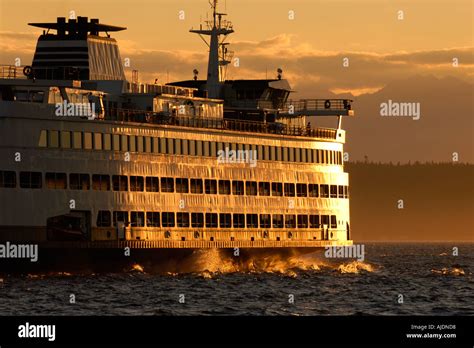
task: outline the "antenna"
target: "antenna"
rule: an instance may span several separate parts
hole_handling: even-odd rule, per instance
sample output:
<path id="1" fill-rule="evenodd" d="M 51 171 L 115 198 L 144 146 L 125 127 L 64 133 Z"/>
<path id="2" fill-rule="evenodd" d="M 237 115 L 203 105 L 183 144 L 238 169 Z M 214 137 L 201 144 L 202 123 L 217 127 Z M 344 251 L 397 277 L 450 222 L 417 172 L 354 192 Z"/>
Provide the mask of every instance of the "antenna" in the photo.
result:
<path id="1" fill-rule="evenodd" d="M 218 0 L 208 0 L 212 10 L 212 19 L 206 21 L 207 29 L 204 29 L 202 25 L 201 25 L 199 30 L 190 29 L 190 32 L 198 34 L 209 48 L 209 53 L 206 89 L 210 98 L 220 98 L 221 90 L 227 70 L 227 65 L 230 64 L 233 52 L 229 51 L 227 47 L 228 43 L 225 42 L 228 35 L 234 32 L 233 27 L 231 22 L 223 18 L 227 15 L 224 13 L 219 13 L 217 8 L 218 4 Z M 204 36 L 209 36 L 210 40 L 206 40 Z"/>

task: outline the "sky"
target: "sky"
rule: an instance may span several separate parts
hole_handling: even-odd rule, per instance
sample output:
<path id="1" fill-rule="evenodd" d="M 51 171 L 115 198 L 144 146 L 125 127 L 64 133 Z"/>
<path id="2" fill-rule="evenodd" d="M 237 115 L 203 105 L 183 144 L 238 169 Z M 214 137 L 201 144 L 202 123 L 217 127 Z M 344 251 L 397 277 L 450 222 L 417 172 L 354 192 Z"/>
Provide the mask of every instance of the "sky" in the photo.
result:
<path id="1" fill-rule="evenodd" d="M 351 93 L 355 95 L 375 92 L 393 80 L 417 75 L 450 76 L 472 81 L 474 73 L 473 42 L 473 0 L 419 0 L 413 1 L 381 0 L 220 0 L 220 10 L 228 14 L 236 32 L 229 37 L 230 49 L 234 51 L 234 58 L 239 58 L 239 68 L 231 65 L 226 78 L 270 78 L 276 76 L 276 68 L 282 68 L 284 77 L 289 79 L 292 86 L 303 97 L 318 97 L 319 93 Z M 129 58 L 132 66 L 125 70 L 130 77 L 132 69 L 138 69 L 141 81 L 151 82 L 156 78 L 161 82 L 192 78 L 192 69 L 197 68 L 202 76 L 206 76 L 207 64 L 207 48 L 197 35 L 188 32 L 192 27 L 197 28 L 209 11 L 208 0 L 112 0 L 99 1 L 81 0 L 0 0 L 0 64 L 11 64 L 19 57 L 24 65 L 30 63 L 40 29 L 27 26 L 28 22 L 54 22 L 58 16 L 69 17 L 73 10 L 76 15 L 99 19 L 103 23 L 127 27 L 126 31 L 112 33 L 119 43 L 123 59 Z M 348 58 L 349 66 L 343 67 L 343 58 Z M 453 67 L 453 59 L 457 59 L 458 65 Z"/>

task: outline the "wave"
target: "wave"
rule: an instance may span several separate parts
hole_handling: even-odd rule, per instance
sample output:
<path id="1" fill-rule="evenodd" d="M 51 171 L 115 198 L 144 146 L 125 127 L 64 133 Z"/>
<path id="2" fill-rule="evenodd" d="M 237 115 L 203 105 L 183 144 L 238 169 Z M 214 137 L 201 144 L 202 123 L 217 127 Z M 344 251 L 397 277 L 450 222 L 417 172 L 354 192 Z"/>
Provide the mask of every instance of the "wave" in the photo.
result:
<path id="1" fill-rule="evenodd" d="M 348 273 L 357 274 L 362 271 L 367 272 L 375 272 L 375 267 L 367 263 L 356 261 L 342 263 L 334 261 L 334 259 L 329 262 L 320 251 L 305 253 L 300 250 L 241 250 L 240 255 L 234 255 L 231 250 L 211 249 L 202 249 L 194 252 L 189 256 L 173 264 L 140 266 L 142 271 L 174 276 L 182 274 L 193 274 L 207 278 L 212 278 L 216 275 L 235 273 L 266 273 L 282 275 L 290 277 L 297 277 L 300 273 L 309 272 L 337 271 L 341 273 Z"/>

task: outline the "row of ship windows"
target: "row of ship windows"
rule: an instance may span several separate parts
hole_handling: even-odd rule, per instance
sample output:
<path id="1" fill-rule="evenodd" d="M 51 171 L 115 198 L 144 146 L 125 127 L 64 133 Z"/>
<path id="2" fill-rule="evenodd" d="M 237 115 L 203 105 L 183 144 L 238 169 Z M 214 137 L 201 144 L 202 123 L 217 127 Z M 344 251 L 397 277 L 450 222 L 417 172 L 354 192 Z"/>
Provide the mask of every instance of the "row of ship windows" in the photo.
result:
<path id="1" fill-rule="evenodd" d="M 308 163 L 331 164 L 342 165 L 343 160 L 341 151 L 272 146 L 205 141 L 167 138 L 161 138 L 142 136 L 98 133 L 75 131 L 42 130 L 39 142 L 40 147 L 72 149 L 104 150 L 130 152 L 153 153 L 196 156 L 217 157 L 220 150 L 255 150 L 257 156 L 256 160 L 263 160 Z"/>
<path id="2" fill-rule="evenodd" d="M 123 191 L 177 193 L 234 195 L 261 196 L 310 197 L 333 198 L 348 198 L 348 186 L 343 185 L 267 182 L 232 180 L 203 179 L 195 178 L 152 177 L 116 175 L 111 175 L 92 174 L 92 189 L 100 191 Z M 19 172 L 19 188 L 27 188 L 38 189 L 43 187 L 42 172 Z M 69 190 L 91 190 L 90 174 L 69 173 Z M 52 173 L 46 172 L 45 177 L 45 187 L 49 189 L 67 189 L 67 173 Z M 17 188 L 17 183 L 16 171 L 0 171 L 0 187 L 7 188 Z"/>
<path id="3" fill-rule="evenodd" d="M 185 228 L 189 227 L 196 228 L 280 228 L 321 228 L 324 224 L 331 228 L 337 228 L 337 222 L 336 215 L 295 215 L 271 214 L 211 213 L 167 212 L 150 212 L 134 211 L 130 212 L 130 217 L 128 211 L 113 211 L 113 221 L 111 212 L 106 210 L 100 210 L 97 216 L 97 227 L 106 227 L 115 226 L 120 222 L 133 227 L 172 227 Z"/>

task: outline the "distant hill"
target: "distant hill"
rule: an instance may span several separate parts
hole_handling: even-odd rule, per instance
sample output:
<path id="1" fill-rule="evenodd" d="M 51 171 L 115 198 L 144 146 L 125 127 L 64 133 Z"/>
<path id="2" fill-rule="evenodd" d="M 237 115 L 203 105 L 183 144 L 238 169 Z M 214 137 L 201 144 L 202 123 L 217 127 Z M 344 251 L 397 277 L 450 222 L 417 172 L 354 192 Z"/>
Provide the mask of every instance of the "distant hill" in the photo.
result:
<path id="1" fill-rule="evenodd" d="M 474 242 L 474 165 L 431 164 L 399 165 L 360 163 L 346 163 L 345 168 L 349 174 L 350 188 L 350 207 L 352 236 L 355 241 L 469 241 Z M 403 200 L 403 209 L 398 209 L 398 200 Z"/>
<path id="2" fill-rule="evenodd" d="M 345 118 L 343 122 L 343 128 L 347 130 L 347 144 L 344 150 L 350 153 L 350 161 L 361 160 L 368 156 L 369 161 L 384 162 L 432 161 L 447 162 L 451 161 L 453 151 L 459 153 L 459 161 L 464 162 L 474 163 L 474 145 L 473 141 L 474 129 L 473 123 L 474 113 L 474 84 L 450 77 L 440 79 L 432 76 L 417 76 L 409 79 L 393 81 L 374 94 L 366 94 L 355 97 L 354 108 L 357 116 L 353 118 Z M 380 105 L 389 100 L 400 102 L 416 102 L 421 104 L 421 118 L 416 121 L 408 117 L 380 117 Z M 312 119 L 313 124 L 327 124 L 327 120 L 320 122 Z"/>

